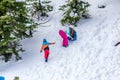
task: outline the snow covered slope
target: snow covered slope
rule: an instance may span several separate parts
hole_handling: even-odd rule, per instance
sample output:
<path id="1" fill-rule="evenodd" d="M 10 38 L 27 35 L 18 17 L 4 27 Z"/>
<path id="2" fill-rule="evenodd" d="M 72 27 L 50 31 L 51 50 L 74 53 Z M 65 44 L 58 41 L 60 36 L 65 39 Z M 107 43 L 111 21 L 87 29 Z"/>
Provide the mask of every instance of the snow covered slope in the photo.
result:
<path id="1" fill-rule="evenodd" d="M 89 9 L 91 17 L 90 19 L 85 20 L 81 20 L 77 28 L 76 26 L 75 29 L 77 31 L 78 37 L 77 41 L 69 43 L 69 47 L 65 48 L 61 46 L 62 44 L 62 40 L 58 33 L 60 29 L 66 30 L 66 27 L 61 26 L 60 21 L 62 17 L 62 12 L 58 10 L 59 6 L 60 5 L 64 4 L 64 0 L 52 0 L 52 5 L 54 6 L 54 10 L 51 14 L 52 16 L 52 20 L 46 24 L 46 27 L 39 26 L 36 30 L 37 32 L 34 33 L 34 37 L 30 39 L 26 39 L 22 41 L 23 47 L 27 50 L 21 55 L 23 58 L 23 60 L 18 62 L 10 61 L 9 63 L 5 63 L 1 61 L 0 62 L 0 74 L 1 76 L 5 76 L 6 80 L 13 80 L 14 76 L 19 76 L 21 80 L 120 80 L 120 46 L 119 44 L 116 48 L 114 45 L 120 40 L 120 2 L 119 0 L 88 0 L 91 5 Z M 55 45 L 51 46 L 50 47 L 51 52 L 50 54 L 48 63 L 44 63 L 43 53 L 39 52 L 42 42 L 43 37 L 44 38 L 45 38 L 49 41 L 55 41 L 56 43 Z M 102 4 L 106 5 L 106 7 L 102 9 L 97 7 Z"/>

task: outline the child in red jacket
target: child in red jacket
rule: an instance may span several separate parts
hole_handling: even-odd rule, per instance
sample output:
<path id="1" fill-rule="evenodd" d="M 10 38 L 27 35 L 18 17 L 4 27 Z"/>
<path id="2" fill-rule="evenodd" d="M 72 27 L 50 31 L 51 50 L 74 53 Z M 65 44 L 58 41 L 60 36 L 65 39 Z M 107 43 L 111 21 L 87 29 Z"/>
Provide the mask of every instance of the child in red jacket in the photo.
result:
<path id="1" fill-rule="evenodd" d="M 52 42 L 50 43 L 46 41 L 48 40 L 44 39 L 43 38 L 43 43 L 41 48 L 40 51 L 41 53 L 43 49 L 44 51 L 44 55 L 45 61 L 46 63 L 48 61 L 48 57 L 50 52 L 49 49 L 49 45 L 52 45 L 56 43 L 54 42 Z"/>

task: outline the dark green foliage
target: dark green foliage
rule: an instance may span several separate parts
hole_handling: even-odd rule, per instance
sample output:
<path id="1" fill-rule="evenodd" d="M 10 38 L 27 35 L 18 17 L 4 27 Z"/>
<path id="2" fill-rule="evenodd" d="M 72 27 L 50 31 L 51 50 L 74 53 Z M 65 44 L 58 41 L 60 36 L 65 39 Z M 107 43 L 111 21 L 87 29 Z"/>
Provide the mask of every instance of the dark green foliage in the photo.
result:
<path id="1" fill-rule="evenodd" d="M 19 77 L 15 77 L 14 80 L 19 80 Z"/>
<path id="2" fill-rule="evenodd" d="M 107 6 L 103 5 L 98 5 L 98 8 L 105 8 Z"/>
<path id="3" fill-rule="evenodd" d="M 35 24 L 30 20 L 28 14 L 27 15 L 27 10 L 25 6 L 27 4 L 24 2 L 16 2 L 16 0 L 0 0 L 0 56 L 4 56 L 5 58 L 5 62 L 9 61 L 9 60 L 13 54 L 16 56 L 16 60 L 18 60 L 22 58 L 19 56 L 19 52 L 23 52 L 24 51 L 20 46 L 22 45 L 19 45 L 19 41 L 25 38 L 29 38 L 32 37 L 32 33 L 34 28 L 35 28 Z"/>
<path id="4" fill-rule="evenodd" d="M 61 21 L 62 25 L 69 24 L 76 25 L 74 26 L 78 25 L 76 24 L 82 17 L 87 18 L 88 17 L 87 10 L 87 8 L 91 5 L 87 2 L 86 2 L 79 0 L 69 0 L 65 2 L 68 3 L 62 6 L 61 5 L 59 10 L 65 11 L 64 12 L 63 16 L 64 14 L 64 16 L 62 20 Z"/>
<path id="5" fill-rule="evenodd" d="M 45 0 L 41 2 L 40 0 L 33 0 L 33 2 L 32 6 L 33 6 L 32 16 L 37 15 L 38 15 L 38 20 L 41 19 L 39 17 L 46 17 L 44 16 L 48 17 L 49 16 L 48 13 L 52 11 L 53 11 L 53 6 L 50 5 L 51 1 Z M 39 12 L 39 13 L 38 14 L 38 12 Z M 41 16 L 39 16 L 39 15 L 40 15 Z"/>

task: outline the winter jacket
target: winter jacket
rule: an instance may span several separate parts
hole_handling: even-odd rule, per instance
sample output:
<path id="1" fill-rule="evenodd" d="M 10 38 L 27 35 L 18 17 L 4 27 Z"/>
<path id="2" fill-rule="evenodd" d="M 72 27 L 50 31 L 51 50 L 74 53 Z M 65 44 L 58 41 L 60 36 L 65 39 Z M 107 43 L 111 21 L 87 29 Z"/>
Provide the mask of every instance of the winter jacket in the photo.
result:
<path id="1" fill-rule="evenodd" d="M 71 31 L 70 28 L 70 26 L 67 30 L 67 36 L 70 38 L 72 38 L 70 31 Z"/>
<path id="2" fill-rule="evenodd" d="M 43 38 L 43 43 L 41 48 L 40 51 L 41 53 L 43 49 L 45 52 L 45 50 L 49 50 L 49 45 L 56 44 L 54 42 L 50 43 L 46 41 L 48 40 L 44 39 Z"/>

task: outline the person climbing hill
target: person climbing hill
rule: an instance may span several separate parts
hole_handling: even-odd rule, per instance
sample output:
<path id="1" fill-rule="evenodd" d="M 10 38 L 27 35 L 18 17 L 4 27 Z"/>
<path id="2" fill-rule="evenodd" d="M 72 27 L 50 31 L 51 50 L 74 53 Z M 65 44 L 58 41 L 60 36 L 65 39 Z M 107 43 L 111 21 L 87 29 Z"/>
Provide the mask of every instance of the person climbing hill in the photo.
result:
<path id="1" fill-rule="evenodd" d="M 48 62 L 48 57 L 50 53 L 49 46 L 50 45 L 52 45 L 56 43 L 54 42 L 49 43 L 51 42 L 47 42 L 47 40 L 45 39 L 43 39 L 43 43 L 40 50 L 41 53 L 43 49 L 44 50 L 44 54 L 45 62 Z"/>

